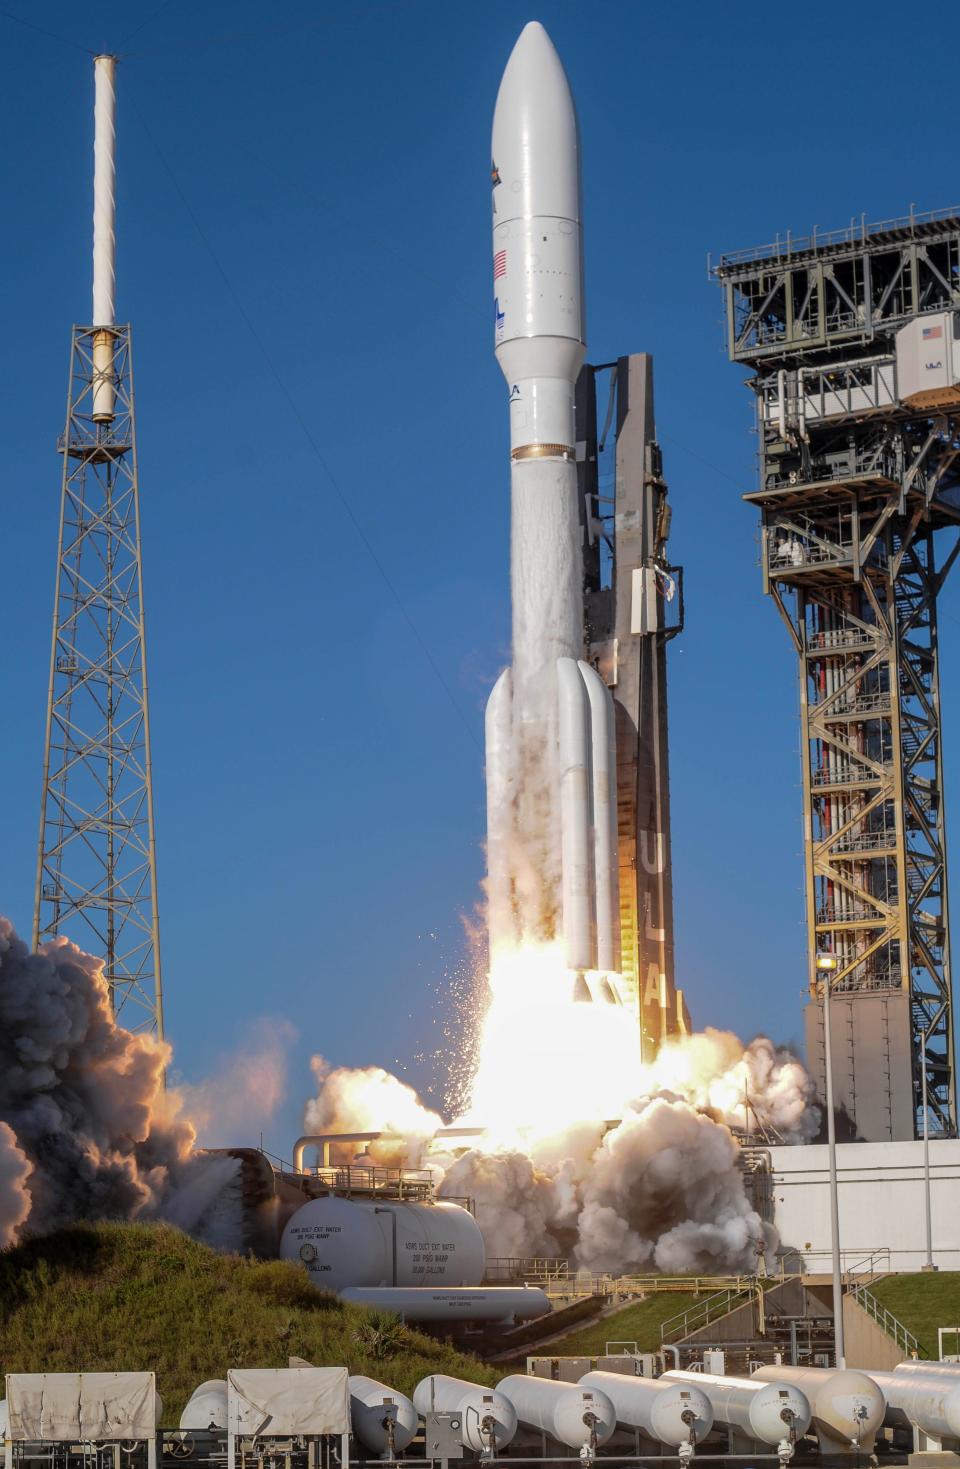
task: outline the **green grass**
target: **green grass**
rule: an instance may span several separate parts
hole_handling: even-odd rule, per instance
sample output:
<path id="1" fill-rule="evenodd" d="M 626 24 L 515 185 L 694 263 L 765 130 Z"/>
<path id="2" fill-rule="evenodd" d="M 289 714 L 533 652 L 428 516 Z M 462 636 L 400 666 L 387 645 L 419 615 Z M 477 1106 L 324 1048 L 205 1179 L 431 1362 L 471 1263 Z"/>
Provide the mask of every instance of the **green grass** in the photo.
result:
<path id="1" fill-rule="evenodd" d="M 937 1358 L 937 1327 L 960 1325 L 960 1272 L 939 1272 L 890 1275 L 869 1287 L 879 1301 L 915 1335 L 929 1358 Z"/>
<path id="2" fill-rule="evenodd" d="M 0 1373 L 34 1371 L 154 1370 L 164 1403 L 163 1425 L 176 1425 L 186 1397 L 204 1379 L 225 1377 L 228 1367 L 280 1367 L 294 1354 L 318 1365 L 338 1365 L 385 1380 L 407 1394 L 431 1370 L 492 1384 L 500 1374 L 469 1356 L 413 1330 L 404 1333 L 402 1346 L 384 1359 L 356 1339 L 373 1314 L 316 1289 L 295 1264 L 219 1254 L 168 1225 L 97 1224 L 72 1226 L 0 1253 Z"/>
<path id="3" fill-rule="evenodd" d="M 530 1348 L 531 1352 L 547 1356 L 595 1356 L 603 1354 L 608 1341 L 636 1341 L 639 1351 L 654 1351 L 660 1347 L 660 1326 L 667 1319 L 695 1305 L 699 1299 L 696 1295 L 670 1291 L 653 1294 L 646 1299 L 629 1305 L 538 1349 Z"/>

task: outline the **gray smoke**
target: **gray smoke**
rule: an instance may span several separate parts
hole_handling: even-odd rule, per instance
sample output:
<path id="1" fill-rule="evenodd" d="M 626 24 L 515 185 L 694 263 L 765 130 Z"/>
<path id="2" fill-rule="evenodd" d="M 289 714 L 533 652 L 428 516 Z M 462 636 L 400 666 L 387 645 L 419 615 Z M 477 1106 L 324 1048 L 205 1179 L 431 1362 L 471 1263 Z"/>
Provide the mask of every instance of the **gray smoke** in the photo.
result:
<path id="1" fill-rule="evenodd" d="M 747 1198 L 737 1162 L 739 1148 L 728 1128 L 679 1097 L 663 1094 L 636 1104 L 617 1126 L 600 1138 L 599 1129 L 584 1129 L 568 1137 L 565 1155 L 551 1143 L 551 1157 L 531 1157 L 516 1152 L 490 1153 L 472 1149 L 447 1165 L 439 1191 L 442 1196 L 472 1197 L 479 1225 L 491 1256 L 573 1255 L 580 1267 L 597 1273 L 657 1270 L 667 1273 L 754 1270 L 761 1257 L 772 1259 L 778 1243 L 775 1230 L 760 1218 Z"/>
<path id="2" fill-rule="evenodd" d="M 32 1232 L 44 1232 L 79 1219 L 124 1219 L 161 1217 L 175 1213 L 183 1227 L 202 1232 L 203 1213 L 212 1196 L 202 1180 L 212 1166 L 221 1177 L 224 1163 L 194 1152 L 194 1127 L 178 1115 L 177 1098 L 164 1092 L 163 1075 L 170 1049 L 149 1037 L 124 1031 L 113 1018 L 101 962 L 60 938 L 31 953 L 5 918 L 0 917 L 0 1126 L 0 1221 L 6 1221 L 11 1240 L 26 1226 Z"/>

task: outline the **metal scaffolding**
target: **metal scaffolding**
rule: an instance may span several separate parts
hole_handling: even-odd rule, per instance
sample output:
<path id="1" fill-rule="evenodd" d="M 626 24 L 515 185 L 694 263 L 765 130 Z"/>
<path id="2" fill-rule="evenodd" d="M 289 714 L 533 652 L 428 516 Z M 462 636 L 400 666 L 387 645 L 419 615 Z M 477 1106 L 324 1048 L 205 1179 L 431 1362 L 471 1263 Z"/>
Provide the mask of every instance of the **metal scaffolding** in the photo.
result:
<path id="1" fill-rule="evenodd" d="M 113 326 L 111 372 L 115 406 L 107 422 L 94 415 L 94 393 L 103 390 L 104 372 L 94 361 L 95 347 L 102 349 L 105 331 L 79 326 L 73 329 L 66 426 L 59 442 L 63 471 L 35 904 L 34 945 L 62 935 L 102 959 L 116 1017 L 131 1031 L 163 1035 L 162 1001 L 131 343 L 130 326 Z"/>
<path id="2" fill-rule="evenodd" d="M 796 240 L 722 257 L 714 272 L 726 291 L 729 356 L 753 369 L 759 428 L 760 489 L 743 497 L 761 511 L 763 583 L 788 628 L 799 661 L 810 1003 L 807 1013 L 808 1060 L 823 1092 L 822 1007 L 816 954 L 834 953 L 840 964 L 829 984 L 836 1037 L 834 1091 L 854 1135 L 874 1140 L 922 1136 L 925 1115 L 931 1135 L 957 1135 L 936 600 L 960 547 L 958 536 L 937 565 L 941 533 L 960 524 L 960 385 L 917 393 L 908 379 L 906 342 L 953 341 L 954 312 L 960 309 L 960 210 L 951 210 Z"/>

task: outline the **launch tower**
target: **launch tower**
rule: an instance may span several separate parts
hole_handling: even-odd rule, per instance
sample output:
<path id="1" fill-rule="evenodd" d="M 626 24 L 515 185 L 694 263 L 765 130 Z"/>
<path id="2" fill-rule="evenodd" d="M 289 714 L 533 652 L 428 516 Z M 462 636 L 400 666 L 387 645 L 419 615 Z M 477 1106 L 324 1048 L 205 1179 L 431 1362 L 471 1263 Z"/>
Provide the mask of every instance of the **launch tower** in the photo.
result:
<path id="1" fill-rule="evenodd" d="M 675 976 L 667 715 L 666 645 L 683 626 L 682 569 L 670 565 L 666 547 L 671 519 L 661 455 L 655 432 L 652 357 L 638 353 L 601 366 L 585 365 L 576 386 L 577 458 L 583 538 L 584 600 L 587 655 L 612 691 L 615 714 L 619 875 L 621 1000 L 637 1011 L 643 1061 L 651 1061 L 663 1038 L 690 1030 L 689 1015 Z M 604 452 L 615 464 L 612 474 L 603 468 Z"/>
<path id="2" fill-rule="evenodd" d="M 751 370 L 758 415 L 760 487 L 743 498 L 760 509 L 762 582 L 784 621 L 799 660 L 810 997 L 806 1018 L 808 1062 L 824 1095 L 823 1011 L 816 957 L 828 952 L 839 961 L 830 982 L 835 1094 L 855 1136 L 871 1141 L 911 1139 L 924 1131 L 924 1108 L 930 1136 L 953 1137 L 957 1129 L 937 629 L 937 598 L 960 547 L 960 536 L 943 553 L 941 532 L 960 526 L 960 211 L 953 209 L 801 238 L 722 256 L 714 271 L 725 292 L 729 356 Z"/>
<path id="3" fill-rule="evenodd" d="M 115 58 L 96 57 L 93 324 L 73 327 L 65 430 L 59 441 L 63 467 L 35 906 L 34 945 L 61 934 L 103 960 L 116 1016 L 128 1029 L 162 1035 L 163 1026 L 132 361 L 130 327 L 114 322 L 114 178 Z"/>

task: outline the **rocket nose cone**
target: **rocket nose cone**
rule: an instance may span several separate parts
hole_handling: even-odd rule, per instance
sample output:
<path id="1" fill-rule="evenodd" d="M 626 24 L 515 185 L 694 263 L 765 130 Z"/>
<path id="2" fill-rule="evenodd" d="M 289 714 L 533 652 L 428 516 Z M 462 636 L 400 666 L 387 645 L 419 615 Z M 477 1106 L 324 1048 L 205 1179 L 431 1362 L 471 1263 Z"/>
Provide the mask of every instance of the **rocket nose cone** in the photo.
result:
<path id="1" fill-rule="evenodd" d="M 559 85 L 565 93 L 569 95 L 569 87 L 561 60 L 546 30 L 539 21 L 530 21 L 523 28 L 513 48 L 503 74 L 501 92 L 507 84 L 522 85 L 536 92 L 543 92 Z"/>
<path id="2" fill-rule="evenodd" d="M 492 136 L 492 157 L 494 180 L 494 214 L 501 223 L 516 214 L 580 220 L 579 181 L 579 138 L 576 111 L 570 86 L 561 60 L 543 25 L 533 20 L 524 27 L 513 48 L 500 83 L 494 113 Z"/>

